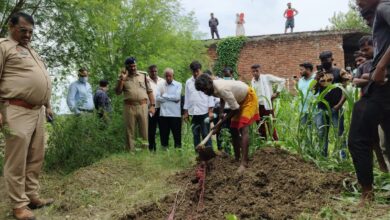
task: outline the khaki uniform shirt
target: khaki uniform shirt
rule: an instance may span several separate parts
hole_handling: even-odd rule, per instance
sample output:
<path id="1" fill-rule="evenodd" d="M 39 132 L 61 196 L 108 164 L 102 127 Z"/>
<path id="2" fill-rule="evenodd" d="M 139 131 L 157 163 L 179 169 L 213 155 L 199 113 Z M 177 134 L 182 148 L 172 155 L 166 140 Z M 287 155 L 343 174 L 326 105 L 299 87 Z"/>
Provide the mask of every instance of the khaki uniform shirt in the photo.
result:
<path id="1" fill-rule="evenodd" d="M 148 100 L 148 94 L 152 92 L 154 92 L 153 91 L 150 84 L 147 79 L 145 83 L 145 75 L 141 73 L 137 73 L 133 76 L 129 75 L 128 78 L 124 83 L 123 86 L 124 100 L 133 101 L 137 101 Z"/>
<path id="2" fill-rule="evenodd" d="M 21 99 L 30 104 L 35 105 L 43 105 L 48 104 L 51 96 L 51 81 L 45 65 L 43 61 L 35 51 L 29 46 L 25 47 L 20 45 L 20 44 L 9 37 L 0 39 L 0 99 Z"/>
<path id="3" fill-rule="evenodd" d="M 246 97 L 248 93 L 248 89 L 249 87 L 245 83 L 240 81 L 226 80 L 213 80 L 214 94 L 216 96 L 222 99 L 227 103 L 228 103 L 231 109 L 234 110 L 239 109 L 240 105 L 238 104 L 245 100 Z"/>

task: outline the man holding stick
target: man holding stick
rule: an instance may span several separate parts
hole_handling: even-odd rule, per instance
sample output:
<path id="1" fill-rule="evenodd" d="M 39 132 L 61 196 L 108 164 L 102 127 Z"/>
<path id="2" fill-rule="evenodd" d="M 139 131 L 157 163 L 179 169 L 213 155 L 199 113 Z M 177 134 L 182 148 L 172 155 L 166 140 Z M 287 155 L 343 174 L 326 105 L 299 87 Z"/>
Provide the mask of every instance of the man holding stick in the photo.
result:
<path id="1" fill-rule="evenodd" d="M 218 133 L 222 125 L 226 120 L 231 119 L 232 138 L 234 150 L 235 158 L 239 162 L 242 152 L 241 164 L 237 171 L 237 172 L 242 173 L 248 166 L 249 133 L 249 126 L 253 123 L 260 120 L 257 97 L 253 89 L 241 81 L 223 80 L 212 80 L 210 76 L 203 74 L 198 76 L 195 82 L 196 89 L 203 92 L 207 95 L 212 95 L 221 98 L 221 109 L 224 109 L 225 102 L 229 104 L 232 111 L 223 117 L 223 112 L 220 113 L 221 120 L 217 123 L 213 129 L 213 133 Z"/>

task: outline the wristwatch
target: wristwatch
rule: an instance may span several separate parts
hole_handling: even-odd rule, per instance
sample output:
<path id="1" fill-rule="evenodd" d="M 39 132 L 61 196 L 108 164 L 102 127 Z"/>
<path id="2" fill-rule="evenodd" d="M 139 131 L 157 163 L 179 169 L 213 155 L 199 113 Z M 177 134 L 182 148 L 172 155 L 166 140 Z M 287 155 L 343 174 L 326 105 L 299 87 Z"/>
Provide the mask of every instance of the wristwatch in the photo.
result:
<path id="1" fill-rule="evenodd" d="M 149 105 L 155 107 L 155 104 L 151 104 Z"/>

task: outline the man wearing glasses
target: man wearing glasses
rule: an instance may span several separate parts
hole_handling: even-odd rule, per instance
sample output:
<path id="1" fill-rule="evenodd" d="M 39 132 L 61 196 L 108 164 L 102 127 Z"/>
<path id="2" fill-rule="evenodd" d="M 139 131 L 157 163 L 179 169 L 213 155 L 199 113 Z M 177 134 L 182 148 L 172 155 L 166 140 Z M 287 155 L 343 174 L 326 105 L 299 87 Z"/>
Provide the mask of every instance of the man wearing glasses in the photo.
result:
<path id="1" fill-rule="evenodd" d="M 328 157 L 328 137 L 330 126 L 332 125 L 338 133 L 339 136 L 342 136 L 344 129 L 344 122 L 343 109 L 342 107 L 346 99 L 345 98 L 341 89 L 342 88 L 334 88 L 327 92 L 324 98 L 329 106 L 330 110 L 330 114 L 326 104 L 321 102 L 318 105 L 318 109 L 319 111 L 315 118 L 315 121 L 318 129 L 320 142 L 323 146 L 323 156 Z M 318 95 L 322 93 L 328 86 L 338 83 L 342 84 L 343 82 L 342 71 L 338 68 L 333 67 L 333 55 L 331 51 L 324 51 L 320 53 L 319 58 L 321 62 L 321 68 L 316 76 L 317 83 L 316 88 L 316 94 Z M 345 152 L 340 150 L 340 156 L 345 159 Z M 344 148 L 346 144 L 343 141 L 341 148 Z"/>
<path id="2" fill-rule="evenodd" d="M 43 199 L 39 197 L 39 176 L 44 158 L 44 120 L 45 116 L 51 118 L 53 115 L 50 104 L 51 90 L 51 81 L 44 63 L 37 53 L 30 46 L 31 39 L 33 33 L 34 21 L 31 16 L 22 12 L 12 15 L 9 24 L 9 37 L 0 40 L 0 123 L 3 128 L 6 144 L 5 148 L 4 175 L 7 191 L 12 203 L 13 213 L 16 219 L 35 219 L 33 212 L 29 209 L 39 208 L 53 203 L 53 199 Z"/>

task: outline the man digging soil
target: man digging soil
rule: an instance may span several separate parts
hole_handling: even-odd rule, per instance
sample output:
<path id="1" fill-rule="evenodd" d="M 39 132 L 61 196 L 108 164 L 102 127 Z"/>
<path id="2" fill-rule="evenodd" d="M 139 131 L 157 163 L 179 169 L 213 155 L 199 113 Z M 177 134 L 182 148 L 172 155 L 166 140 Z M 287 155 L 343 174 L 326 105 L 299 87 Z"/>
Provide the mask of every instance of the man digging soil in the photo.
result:
<path id="1" fill-rule="evenodd" d="M 217 123 L 213 129 L 213 134 L 218 133 L 222 125 L 226 120 L 231 119 L 232 139 L 234 149 L 235 159 L 239 162 L 242 150 L 242 155 L 240 167 L 238 168 L 237 172 L 242 173 L 248 166 L 249 131 L 249 125 L 259 120 L 258 101 L 254 90 L 241 81 L 219 80 L 212 80 L 211 77 L 206 74 L 202 74 L 196 79 L 195 84 L 196 89 L 203 92 L 207 95 L 212 95 L 221 98 L 221 109 L 224 109 L 225 102 L 231 107 L 231 112 L 224 116 L 222 111 L 220 115 L 221 120 Z"/>

